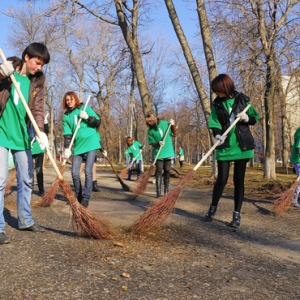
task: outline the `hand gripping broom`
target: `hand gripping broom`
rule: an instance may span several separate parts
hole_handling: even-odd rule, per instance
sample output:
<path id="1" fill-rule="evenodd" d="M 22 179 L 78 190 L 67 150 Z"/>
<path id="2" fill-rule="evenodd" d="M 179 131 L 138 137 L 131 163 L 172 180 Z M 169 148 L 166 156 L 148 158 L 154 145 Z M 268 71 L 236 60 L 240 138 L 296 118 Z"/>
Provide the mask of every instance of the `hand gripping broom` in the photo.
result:
<path id="1" fill-rule="evenodd" d="M 98 238 L 109 238 L 110 232 L 110 223 L 101 218 L 101 219 L 94 216 L 84 207 L 78 202 L 71 188 L 68 183 L 64 180 L 48 147 L 46 149 L 50 161 L 59 179 L 59 184 L 62 190 L 64 195 L 67 199 L 70 205 L 73 215 L 75 222 L 73 222 L 74 226 L 73 227 L 75 232 L 79 235 L 86 233 L 91 237 Z M 41 133 L 34 118 L 22 93 L 19 87 L 13 74 L 10 77 L 10 78 L 21 100 L 29 118 L 33 126 L 38 137 L 41 139 Z M 3 62 L 6 62 L 6 58 L 1 48 L 0 49 L 0 55 Z"/>
<path id="2" fill-rule="evenodd" d="M 134 224 L 131 229 L 135 232 L 142 232 L 151 231 L 152 229 L 156 229 L 165 221 L 168 216 L 172 211 L 179 196 L 182 190 L 188 182 L 188 181 L 192 179 L 200 165 L 207 159 L 214 150 L 220 143 L 219 139 L 203 157 L 194 168 L 187 173 L 184 178 L 182 178 L 178 185 L 169 193 L 157 201 L 146 210 L 141 217 L 139 221 Z M 234 121 L 229 127 L 223 134 L 222 137 L 225 137 L 240 119 L 238 116 Z M 250 104 L 242 111 L 245 112 L 249 109 L 251 105 Z"/>
<path id="3" fill-rule="evenodd" d="M 42 195 L 42 199 L 34 206 L 37 207 L 44 207 L 51 206 L 49 205 L 53 202 L 55 195 L 56 195 L 60 180 L 58 176 L 50 188 Z M 68 149 L 71 150 L 77 133 L 81 123 L 82 119 L 80 117 L 79 119 L 74 132 Z M 64 159 L 64 160 L 59 170 L 60 170 L 60 174 L 64 174 L 66 166 L 67 159 Z M 89 99 L 87 99 L 83 109 L 83 111 L 85 111 L 91 97 L 90 94 L 88 98 Z"/>
<path id="4" fill-rule="evenodd" d="M 146 190 L 146 187 L 149 179 L 151 175 L 157 160 L 163 146 L 164 145 L 160 145 L 159 149 L 154 160 L 149 169 L 140 176 L 136 183 L 137 183 L 136 187 L 133 189 L 132 194 L 130 198 L 132 200 L 136 198 L 142 193 Z M 162 142 L 164 143 L 167 136 L 171 127 L 171 125 L 170 123 L 163 138 Z"/>

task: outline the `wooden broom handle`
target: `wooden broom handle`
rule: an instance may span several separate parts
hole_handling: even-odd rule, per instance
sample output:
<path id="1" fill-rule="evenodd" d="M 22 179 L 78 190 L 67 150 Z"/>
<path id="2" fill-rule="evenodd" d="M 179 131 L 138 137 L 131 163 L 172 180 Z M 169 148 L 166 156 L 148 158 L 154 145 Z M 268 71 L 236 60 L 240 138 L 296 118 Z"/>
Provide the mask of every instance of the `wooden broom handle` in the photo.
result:
<path id="1" fill-rule="evenodd" d="M 80 118 L 77 123 L 74 133 L 73 133 L 71 141 L 69 146 L 68 149 L 71 150 L 73 144 L 78 130 L 80 126 L 82 119 Z M 89 94 L 87 101 L 86 99 L 86 102 L 82 111 L 85 111 L 89 101 L 91 97 Z M 65 158 L 62 164 L 64 166 L 66 164 L 67 160 Z"/>
<path id="2" fill-rule="evenodd" d="M 11 74 L 10 77 L 11 80 L 14 85 L 17 92 L 22 102 L 25 109 L 30 120 L 39 139 L 41 139 L 41 132 L 31 112 L 25 99 L 13 74 Z M 49 157 L 50 161 L 53 166 L 56 173 L 59 179 L 59 180 L 63 180 L 63 177 L 59 170 L 55 161 L 49 149 L 49 147 L 46 148 L 46 149 L 48 157 Z M 5 62 L 7 61 L 5 56 L 1 48 L 0 49 L 0 55 L 3 62 Z"/>
<path id="3" fill-rule="evenodd" d="M 197 164 L 197 165 L 192 169 L 196 171 L 200 166 L 210 155 L 220 143 L 222 141 L 218 140 L 216 142 L 208 151 Z M 222 137 L 225 137 L 236 124 L 240 119 L 240 117 L 237 117 L 234 121 L 227 129 L 222 135 Z M 240 113 L 245 113 L 251 106 L 249 103 L 244 110 Z"/>

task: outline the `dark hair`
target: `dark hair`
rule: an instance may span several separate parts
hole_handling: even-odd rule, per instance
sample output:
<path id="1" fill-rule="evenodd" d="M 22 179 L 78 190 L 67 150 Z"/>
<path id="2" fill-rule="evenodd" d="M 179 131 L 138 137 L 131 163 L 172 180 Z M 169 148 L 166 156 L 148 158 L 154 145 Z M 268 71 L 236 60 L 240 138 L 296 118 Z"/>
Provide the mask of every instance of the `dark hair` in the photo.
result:
<path id="1" fill-rule="evenodd" d="M 42 60 L 44 64 L 45 64 L 49 63 L 50 59 L 50 55 L 47 48 L 44 44 L 35 42 L 26 47 L 22 54 L 22 59 L 23 63 L 25 60 L 25 56 L 28 55 L 30 59 L 36 57 Z"/>
<path id="2" fill-rule="evenodd" d="M 226 95 L 226 97 L 233 97 L 234 95 L 235 87 L 233 82 L 231 78 L 226 74 L 221 74 L 216 77 L 216 79 L 215 77 L 211 83 L 211 88 L 214 93 L 222 93 Z"/>
<path id="3" fill-rule="evenodd" d="M 69 91 L 68 93 L 67 91 L 63 97 L 62 104 L 63 109 L 68 109 L 68 107 L 66 103 L 66 97 L 69 96 L 73 98 L 74 98 L 75 102 L 75 107 L 76 107 L 80 106 L 80 102 L 78 97 L 76 93 L 72 91 Z"/>

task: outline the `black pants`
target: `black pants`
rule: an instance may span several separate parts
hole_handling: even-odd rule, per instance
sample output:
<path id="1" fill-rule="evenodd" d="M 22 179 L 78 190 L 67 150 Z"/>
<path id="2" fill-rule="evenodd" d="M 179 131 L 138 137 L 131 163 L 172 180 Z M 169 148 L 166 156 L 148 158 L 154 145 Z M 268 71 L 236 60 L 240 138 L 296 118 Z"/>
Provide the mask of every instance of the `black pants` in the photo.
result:
<path id="1" fill-rule="evenodd" d="M 240 212 L 242 204 L 244 197 L 244 181 L 247 162 L 250 160 L 248 159 L 237 160 L 233 161 L 234 165 L 234 172 L 233 176 L 234 186 L 234 211 Z M 213 189 L 212 206 L 217 206 L 224 189 L 228 180 L 230 167 L 230 161 L 218 161 L 218 177 Z"/>
<path id="2" fill-rule="evenodd" d="M 158 159 L 156 162 L 156 176 L 162 176 L 162 172 L 164 171 L 164 178 L 168 177 L 168 178 L 170 177 L 171 163 L 171 159 Z"/>

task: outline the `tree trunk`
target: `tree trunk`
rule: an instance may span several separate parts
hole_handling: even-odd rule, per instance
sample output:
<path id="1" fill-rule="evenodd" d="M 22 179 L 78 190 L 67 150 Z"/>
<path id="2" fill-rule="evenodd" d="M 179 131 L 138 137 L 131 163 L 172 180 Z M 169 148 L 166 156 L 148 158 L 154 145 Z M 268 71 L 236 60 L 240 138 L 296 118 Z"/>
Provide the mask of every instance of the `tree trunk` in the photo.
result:
<path id="1" fill-rule="evenodd" d="M 133 28 L 131 33 L 129 29 L 125 16 L 123 8 L 122 1 L 120 0 L 115 0 L 115 4 L 117 16 L 119 21 L 119 25 L 122 31 L 125 41 L 127 45 L 130 50 L 134 66 L 137 82 L 138 87 L 142 103 L 144 115 L 148 114 L 153 112 L 153 109 L 151 105 L 150 100 L 149 92 L 144 72 L 142 61 L 141 53 L 138 45 L 137 36 L 135 33 L 137 27 L 138 11 L 138 1 L 134 0 L 134 6 L 132 10 L 132 24 Z"/>

